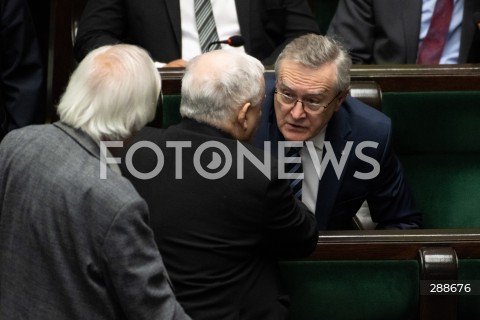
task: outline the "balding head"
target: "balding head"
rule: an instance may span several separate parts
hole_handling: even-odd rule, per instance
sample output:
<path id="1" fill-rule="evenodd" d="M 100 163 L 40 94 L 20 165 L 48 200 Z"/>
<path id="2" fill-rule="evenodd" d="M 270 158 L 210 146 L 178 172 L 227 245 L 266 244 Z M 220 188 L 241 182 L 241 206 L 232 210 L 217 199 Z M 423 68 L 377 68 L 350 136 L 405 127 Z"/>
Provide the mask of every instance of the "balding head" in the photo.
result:
<path id="1" fill-rule="evenodd" d="M 110 46 L 104 46 L 91 51 L 81 62 L 72 75 L 65 92 L 57 108 L 58 113 L 61 121 L 75 128 L 83 130 L 96 140 L 124 140 L 154 118 L 161 85 L 160 77 L 149 54 L 143 49 L 136 46 L 124 44 Z"/>
<path id="2" fill-rule="evenodd" d="M 242 63 L 241 59 L 250 60 L 251 63 L 256 64 L 256 60 L 248 55 L 242 54 L 233 54 L 223 50 L 216 50 L 201 55 L 191 60 L 187 67 L 186 73 L 191 72 L 196 74 L 196 77 L 200 77 L 203 79 L 218 80 L 227 71 Z"/>
<path id="3" fill-rule="evenodd" d="M 247 103 L 259 107 L 263 100 L 265 89 L 263 72 L 264 68 L 260 61 L 244 53 L 220 50 L 216 50 L 199 56 L 191 60 L 187 66 L 182 82 L 182 98 L 180 111 L 182 115 L 223 129 L 223 125 L 230 122 L 237 116 L 239 109 Z"/>

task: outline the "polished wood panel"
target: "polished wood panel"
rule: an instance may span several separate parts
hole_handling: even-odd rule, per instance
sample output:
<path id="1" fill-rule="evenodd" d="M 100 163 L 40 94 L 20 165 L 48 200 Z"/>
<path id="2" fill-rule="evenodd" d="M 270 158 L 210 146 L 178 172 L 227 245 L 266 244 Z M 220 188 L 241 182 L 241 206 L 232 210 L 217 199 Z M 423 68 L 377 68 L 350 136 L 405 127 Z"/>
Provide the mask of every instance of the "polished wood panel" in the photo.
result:
<path id="1" fill-rule="evenodd" d="M 351 77 L 352 81 L 374 81 L 379 84 L 383 92 L 388 92 L 393 91 L 397 92 L 402 91 L 457 91 L 480 90 L 480 65 L 471 64 L 457 65 L 441 65 L 433 66 L 411 65 L 354 65 L 351 69 Z"/>
<path id="2" fill-rule="evenodd" d="M 468 64 L 462 65 L 444 65 L 432 66 L 410 65 L 354 65 L 351 69 L 351 81 L 374 81 L 379 84 L 382 92 L 425 91 L 459 91 L 480 90 L 480 65 Z M 163 89 L 164 94 L 174 94 L 180 92 L 181 84 L 181 78 L 183 75 L 183 68 L 165 68 L 159 70 L 163 80 Z M 272 74 L 274 71 L 270 69 L 265 71 Z"/>
<path id="3" fill-rule="evenodd" d="M 406 260 L 417 259 L 419 254 L 419 250 L 425 247 L 450 247 L 455 250 L 459 259 L 475 258 L 480 260 L 480 229 L 427 229 L 425 230 L 365 230 L 343 231 L 324 231 L 320 234 L 316 248 L 308 259 L 315 260 Z"/>

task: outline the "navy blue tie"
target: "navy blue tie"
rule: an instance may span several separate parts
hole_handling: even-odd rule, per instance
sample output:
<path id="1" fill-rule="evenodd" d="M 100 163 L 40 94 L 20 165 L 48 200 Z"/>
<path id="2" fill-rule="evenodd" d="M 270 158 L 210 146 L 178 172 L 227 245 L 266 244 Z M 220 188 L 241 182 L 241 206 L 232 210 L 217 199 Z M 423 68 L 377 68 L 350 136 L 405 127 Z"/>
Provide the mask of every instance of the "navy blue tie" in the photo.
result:
<path id="1" fill-rule="evenodd" d="M 290 179 L 290 185 L 294 194 L 300 201 L 302 197 L 302 179 L 298 178 L 294 178 Z M 289 173 L 295 174 L 302 173 L 303 171 L 302 164 L 301 162 L 299 163 L 286 163 L 286 172 Z M 286 157 L 300 157 L 300 151 L 303 147 L 291 147 L 288 151 L 286 155 Z"/>

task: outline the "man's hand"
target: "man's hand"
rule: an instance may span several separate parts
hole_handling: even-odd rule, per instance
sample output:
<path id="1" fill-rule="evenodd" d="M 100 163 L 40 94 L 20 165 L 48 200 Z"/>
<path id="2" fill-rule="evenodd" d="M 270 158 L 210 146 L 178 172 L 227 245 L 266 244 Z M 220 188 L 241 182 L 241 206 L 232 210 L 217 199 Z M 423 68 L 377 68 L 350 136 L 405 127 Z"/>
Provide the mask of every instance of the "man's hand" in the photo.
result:
<path id="1" fill-rule="evenodd" d="M 164 66 L 165 68 L 172 67 L 186 67 L 187 63 L 187 61 L 182 59 L 176 59 L 178 60 L 174 60 L 168 63 Z"/>

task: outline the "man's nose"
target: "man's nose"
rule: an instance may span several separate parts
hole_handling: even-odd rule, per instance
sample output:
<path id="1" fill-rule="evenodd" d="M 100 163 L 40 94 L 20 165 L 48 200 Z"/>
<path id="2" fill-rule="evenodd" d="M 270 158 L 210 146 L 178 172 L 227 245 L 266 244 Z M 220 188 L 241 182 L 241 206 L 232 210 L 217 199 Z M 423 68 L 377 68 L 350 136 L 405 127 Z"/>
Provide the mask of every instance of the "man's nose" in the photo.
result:
<path id="1" fill-rule="evenodd" d="M 297 100 L 294 104 L 290 112 L 291 114 L 294 119 L 300 119 L 305 117 L 306 115 L 303 105 L 303 103 L 301 100 Z"/>

